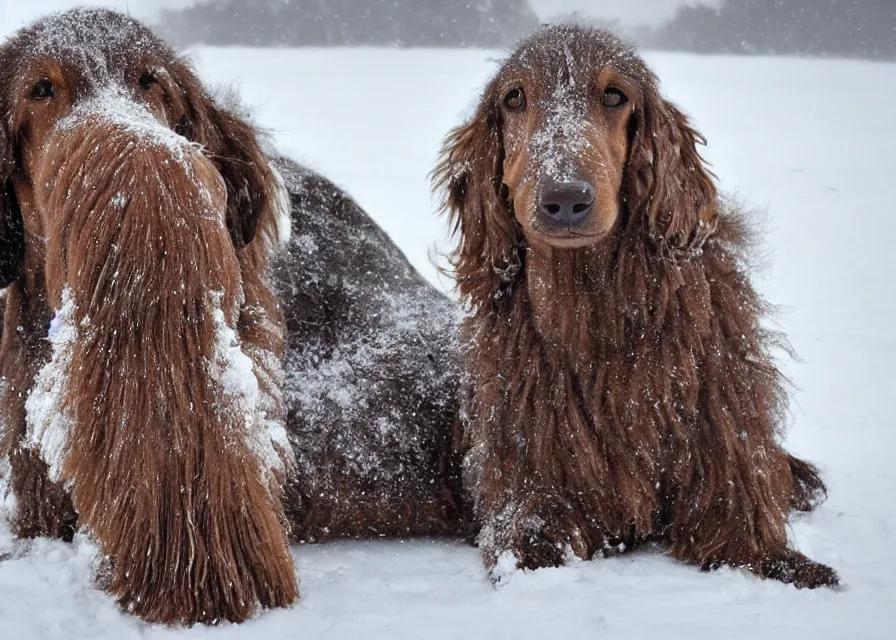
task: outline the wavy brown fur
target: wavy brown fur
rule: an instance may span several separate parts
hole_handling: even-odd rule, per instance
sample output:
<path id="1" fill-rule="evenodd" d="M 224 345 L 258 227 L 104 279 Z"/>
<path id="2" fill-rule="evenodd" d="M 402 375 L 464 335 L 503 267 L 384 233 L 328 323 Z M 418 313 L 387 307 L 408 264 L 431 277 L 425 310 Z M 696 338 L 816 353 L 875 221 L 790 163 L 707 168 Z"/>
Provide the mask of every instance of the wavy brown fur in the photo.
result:
<path id="1" fill-rule="evenodd" d="M 489 84 L 472 119 L 449 136 L 434 181 L 448 192 L 445 206 L 461 239 L 453 258 L 459 293 L 472 312 L 463 331 L 470 390 L 466 481 L 483 527 L 479 541 L 493 580 L 501 580 L 507 557 L 525 569 L 562 564 L 569 550 L 582 557 L 647 540 L 659 540 L 673 557 L 708 569 L 726 563 L 806 588 L 838 583 L 836 572 L 805 557 L 787 544 L 787 516 L 791 508 L 810 508 L 811 493 L 825 490 L 814 466 L 789 456 L 780 443 L 787 403 L 786 382 L 772 359 L 781 338 L 761 326 L 769 309 L 750 284 L 745 267 L 751 240 L 739 212 L 721 200 L 695 146 L 703 140 L 681 112 L 660 97 L 657 80 L 634 51 L 606 32 L 569 27 L 546 27 L 522 43 Z M 616 220 L 608 234 L 595 241 L 557 240 L 538 231 L 536 191 L 561 161 L 597 186 L 597 215 Z M 601 111 L 595 78 L 613 77 L 630 92 L 631 104 L 618 111 Z M 502 108 L 502 99 L 512 87 L 524 87 L 530 103 L 521 116 Z M 625 150 L 621 166 L 615 169 L 601 152 L 617 142 Z M 582 104 L 574 120 L 544 124 L 553 114 L 570 112 Z M 600 194 L 614 175 L 619 178 L 618 193 Z"/>
<path id="2" fill-rule="evenodd" d="M 7 291 L 0 362 L 3 377 L 1 455 L 11 460 L 11 488 L 18 500 L 13 525 L 17 534 L 70 537 L 78 517 L 89 529 L 108 558 L 103 584 L 122 606 L 148 620 L 174 624 L 246 619 L 259 607 L 288 606 L 298 594 L 279 490 L 292 453 L 265 441 L 265 424 L 283 422 L 279 360 L 284 346 L 282 315 L 266 283 L 267 249 L 278 236 L 275 203 L 281 189 L 251 127 L 210 99 L 190 69 L 144 27 L 123 15 L 99 10 L 77 10 L 43 19 L 0 47 L 0 112 L 6 145 L 0 152 L 3 220 L 10 244 L 2 277 L 16 278 Z M 76 335 L 60 389 L 33 389 L 38 372 L 51 358 L 46 332 L 52 315 L 65 316 L 64 291 L 69 290 Z M 258 382 L 257 405 L 246 398 L 253 390 L 226 389 L 218 382 L 235 350 L 247 355 Z M 37 391 L 62 393 L 48 424 L 24 409 L 27 396 Z M 34 75 L 48 74 L 57 85 L 53 101 L 25 104 Z M 139 80 L 147 72 L 155 78 L 147 90 Z"/>
<path id="3" fill-rule="evenodd" d="M 132 159 L 134 140 L 111 127 L 90 121 L 63 134 L 57 144 L 64 159 L 56 178 L 69 185 L 79 176 L 105 188 L 79 199 L 57 189 L 50 194 L 45 209 L 60 212 L 48 230 L 48 287 L 53 307 L 60 308 L 61 283 L 69 283 L 75 308 L 72 323 L 78 327 L 61 411 L 72 419 L 60 475 L 71 484 L 74 506 L 111 561 L 106 588 L 126 608 L 146 619 L 182 623 L 247 618 L 257 605 L 276 606 L 294 601 L 296 589 L 277 488 L 264 481 L 267 471 L 250 448 L 244 409 L 208 376 L 210 365 L 220 358 L 215 313 L 220 310 L 233 330 L 241 311 L 241 269 L 224 226 L 225 188 L 214 166 L 197 152 L 184 165 L 166 152 L 145 151 Z M 113 201 L 119 193 L 137 193 L 126 206 L 117 207 Z M 170 232 L 190 228 L 190 234 Z"/>

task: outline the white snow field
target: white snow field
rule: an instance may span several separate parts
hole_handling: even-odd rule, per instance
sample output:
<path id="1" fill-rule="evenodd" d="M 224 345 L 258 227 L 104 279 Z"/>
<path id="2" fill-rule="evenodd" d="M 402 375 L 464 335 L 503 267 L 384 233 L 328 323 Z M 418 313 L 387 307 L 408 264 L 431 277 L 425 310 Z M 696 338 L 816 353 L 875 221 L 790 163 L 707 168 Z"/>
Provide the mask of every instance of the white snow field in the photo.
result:
<path id="1" fill-rule="evenodd" d="M 91 583 L 91 545 L 40 541 L 22 546 L 0 531 L 0 553 L 12 553 L 0 566 L 0 639 L 37 638 L 345 638 L 726 638 L 896 638 L 896 403 L 896 265 L 893 224 L 896 219 L 896 65 L 867 62 L 647 54 L 668 95 L 689 112 L 710 141 L 707 153 L 723 185 L 766 211 L 766 268 L 758 282 L 770 298 L 784 307 L 779 320 L 803 360 L 786 365 L 798 387 L 789 439 L 793 451 L 821 464 L 831 497 L 817 512 L 793 522 L 792 535 L 802 551 L 839 569 L 845 586 L 840 590 L 803 591 L 727 569 L 709 575 L 649 551 L 515 576 L 507 587 L 492 589 L 475 551 L 458 541 L 425 540 L 341 543 L 293 548 L 302 586 L 302 600 L 292 609 L 265 612 L 246 624 L 176 630 L 149 626 L 123 613 Z M 234 83 L 255 110 L 258 121 L 273 132 L 281 148 L 347 188 L 433 282 L 450 289 L 431 262 L 432 249 L 449 247 L 444 223 L 436 217 L 427 179 L 443 134 L 468 113 L 500 53 L 483 51 L 353 50 L 265 50 L 201 48 L 194 52 L 202 77 L 213 83 Z"/>

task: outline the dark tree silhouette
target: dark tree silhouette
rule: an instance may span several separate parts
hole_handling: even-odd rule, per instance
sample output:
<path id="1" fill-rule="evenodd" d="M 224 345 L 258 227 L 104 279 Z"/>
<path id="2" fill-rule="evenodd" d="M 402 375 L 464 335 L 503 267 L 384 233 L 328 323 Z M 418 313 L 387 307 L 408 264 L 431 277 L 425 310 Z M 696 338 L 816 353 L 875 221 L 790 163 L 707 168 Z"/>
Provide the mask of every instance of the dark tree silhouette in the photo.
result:
<path id="1" fill-rule="evenodd" d="M 538 18 L 527 0 L 370 0 L 362 3 L 355 0 L 207 0 L 188 8 L 163 12 L 160 23 L 162 34 L 178 45 L 201 43 L 219 45 L 310 46 L 349 45 L 448 46 L 507 46 L 538 26 Z"/>
<path id="2" fill-rule="evenodd" d="M 649 37 L 644 44 L 663 48 L 715 53 L 786 54 L 859 57 L 878 59 L 896 59 L 896 4 L 891 0 L 728 0 L 719 8 L 702 5 L 682 7 L 673 19 Z"/>

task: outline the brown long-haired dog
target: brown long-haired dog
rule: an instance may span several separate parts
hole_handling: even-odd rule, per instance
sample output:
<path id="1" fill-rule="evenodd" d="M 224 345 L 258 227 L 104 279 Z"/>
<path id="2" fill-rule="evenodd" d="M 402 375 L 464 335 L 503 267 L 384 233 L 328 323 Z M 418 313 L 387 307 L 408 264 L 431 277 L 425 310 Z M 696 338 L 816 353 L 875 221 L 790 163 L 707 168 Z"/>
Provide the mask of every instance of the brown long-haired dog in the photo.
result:
<path id="1" fill-rule="evenodd" d="M 189 68 L 143 26 L 120 13 L 78 9 L 40 20 L 0 46 L 0 217 L 4 229 L 0 273 L 7 290 L 0 358 L 2 420 L 0 459 L 9 460 L 10 486 L 18 501 L 12 524 L 17 534 L 71 537 L 76 520 L 94 535 L 106 560 L 101 581 L 123 607 L 148 620 L 179 624 L 225 619 L 242 620 L 261 607 L 283 606 L 295 601 L 298 591 L 280 491 L 293 457 L 283 429 L 284 414 L 279 387 L 284 321 L 266 281 L 268 247 L 276 245 L 283 186 L 260 149 L 253 129 L 211 99 Z"/>
<path id="2" fill-rule="evenodd" d="M 79 526 L 94 534 L 110 563 L 100 575 L 119 602 L 145 619 L 175 624 L 245 618 L 259 606 L 287 605 L 298 595 L 285 537 L 302 542 L 339 538 L 468 533 L 470 521 L 461 495 L 457 429 L 459 372 L 456 306 L 417 273 L 400 251 L 355 202 L 326 178 L 272 152 L 266 158 L 236 102 L 225 107 L 210 98 L 189 69 L 147 29 L 114 11 L 77 10 L 40 20 L 0 48 L 0 286 L 6 286 L 0 359 L 0 501 L 10 492 L 16 504 L 11 523 L 18 536 L 70 538 Z"/>
<path id="3" fill-rule="evenodd" d="M 463 336 L 470 388 L 466 481 L 483 528 L 478 539 L 493 580 L 500 581 L 506 569 L 561 565 L 571 552 L 581 558 L 658 539 L 672 557 L 707 568 L 728 564 L 802 587 L 836 585 L 837 573 L 810 560 L 788 544 L 787 521 L 790 508 L 808 509 L 825 490 L 813 466 L 787 455 L 780 438 L 787 401 L 786 382 L 771 358 L 779 339 L 760 324 L 769 308 L 751 286 L 744 266 L 750 238 L 739 212 L 720 198 L 696 147 L 703 140 L 678 109 L 660 96 L 657 79 L 633 50 L 605 31 L 561 26 L 543 28 L 520 45 L 489 83 L 472 118 L 449 136 L 434 181 L 447 192 L 446 208 L 461 238 L 453 258 L 460 295 L 471 311 Z"/>

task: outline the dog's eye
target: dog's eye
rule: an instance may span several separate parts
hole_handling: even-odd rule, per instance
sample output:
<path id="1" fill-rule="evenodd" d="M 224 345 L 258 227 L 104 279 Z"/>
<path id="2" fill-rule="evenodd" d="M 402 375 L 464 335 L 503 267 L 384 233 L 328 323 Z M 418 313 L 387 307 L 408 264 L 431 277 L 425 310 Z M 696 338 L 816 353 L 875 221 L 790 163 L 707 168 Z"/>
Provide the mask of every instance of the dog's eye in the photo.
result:
<path id="1" fill-rule="evenodd" d="M 524 109 L 526 105 L 526 99 L 523 90 L 519 88 L 516 88 L 511 90 L 504 96 L 503 103 L 510 111 L 520 111 Z"/>
<path id="2" fill-rule="evenodd" d="M 602 98 L 602 102 L 604 106 L 612 108 L 621 106 L 628 102 L 628 99 L 624 93 L 618 89 L 614 88 L 609 88 L 604 91 Z"/>
<path id="3" fill-rule="evenodd" d="M 49 79 L 45 78 L 34 85 L 31 91 L 31 98 L 37 100 L 45 100 L 55 98 L 55 87 Z"/>
<path id="4" fill-rule="evenodd" d="M 149 91 L 154 85 L 158 84 L 157 78 L 151 73 L 148 72 L 141 75 L 138 81 L 141 88 L 145 91 Z"/>

